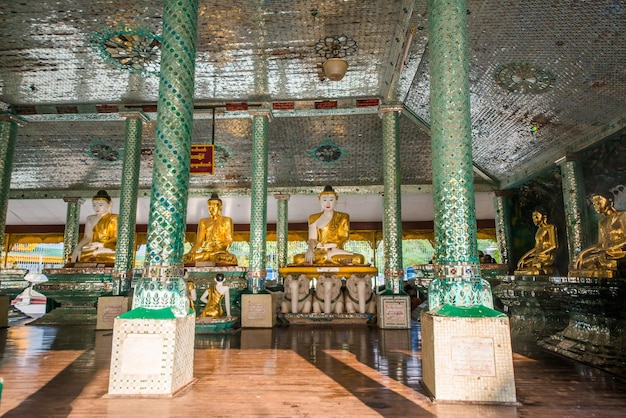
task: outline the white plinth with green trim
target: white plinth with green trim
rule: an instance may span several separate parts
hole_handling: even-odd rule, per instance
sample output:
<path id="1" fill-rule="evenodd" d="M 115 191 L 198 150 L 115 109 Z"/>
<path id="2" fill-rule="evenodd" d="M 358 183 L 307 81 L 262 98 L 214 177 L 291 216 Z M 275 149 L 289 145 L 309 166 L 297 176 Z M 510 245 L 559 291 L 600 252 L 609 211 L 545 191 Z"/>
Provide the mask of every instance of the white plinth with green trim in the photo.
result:
<path id="1" fill-rule="evenodd" d="M 149 311 L 141 307 L 115 318 L 114 325 L 108 395 L 151 396 L 172 396 L 193 382 L 193 374 L 195 315 L 191 314 L 183 317 L 166 314 L 169 309 L 155 310 L 164 313 L 160 315 L 154 314 L 142 315 L 140 310 Z"/>
<path id="2" fill-rule="evenodd" d="M 421 319 L 423 385 L 435 402 L 466 402 L 507 404 L 516 403 L 516 394 L 508 316 L 481 306 L 477 308 L 468 308 L 467 316 L 446 316 L 422 312 Z M 490 311 L 492 316 L 475 317 L 470 310 Z M 465 308 L 451 308 L 458 311 Z"/>

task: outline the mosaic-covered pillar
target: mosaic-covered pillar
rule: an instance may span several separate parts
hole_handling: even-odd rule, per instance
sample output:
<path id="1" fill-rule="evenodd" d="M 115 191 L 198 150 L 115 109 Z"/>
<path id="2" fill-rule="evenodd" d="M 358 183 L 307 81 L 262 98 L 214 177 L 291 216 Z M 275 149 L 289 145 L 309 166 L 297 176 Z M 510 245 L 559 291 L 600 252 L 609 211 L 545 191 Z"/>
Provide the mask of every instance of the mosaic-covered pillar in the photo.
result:
<path id="1" fill-rule="evenodd" d="M 430 103 L 433 180 L 435 250 L 435 277 L 429 289 L 429 308 L 431 312 L 437 312 L 446 306 L 467 307 L 482 305 L 492 308 L 493 304 L 489 283 L 481 278 L 478 257 L 472 154 L 467 19 L 466 1 L 452 0 L 429 0 L 430 67 Z"/>
<path id="2" fill-rule="evenodd" d="M 80 213 L 81 206 L 84 202 L 84 199 L 79 197 L 64 197 L 63 201 L 67 203 L 65 228 L 64 231 L 63 259 L 63 263 L 66 264 L 70 262 L 72 254 L 78 243 L 79 239 Z"/>
<path id="3" fill-rule="evenodd" d="M 183 278 L 183 257 L 189 182 L 194 104 L 194 82 L 197 27 L 197 0 L 165 0 L 164 5 L 159 90 L 154 159 L 147 240 L 146 262 L 142 281 L 137 287 L 134 295 L 133 308 L 141 307 L 151 309 L 171 308 L 176 317 L 187 316 L 189 309 L 186 284 Z"/>
<path id="4" fill-rule="evenodd" d="M 588 222 L 587 206 L 585 204 L 585 190 L 582 169 L 578 161 L 572 155 L 568 155 L 560 164 L 565 216 L 569 263 L 571 265 L 579 254 L 587 245 L 590 228 Z"/>
<path id="5" fill-rule="evenodd" d="M 266 254 L 267 184 L 268 162 L 268 131 L 271 114 L 270 110 L 258 110 L 249 112 L 252 116 L 252 156 L 251 179 L 251 205 L 250 228 L 250 251 L 248 277 L 248 291 L 255 293 L 263 292 L 266 274 Z"/>
<path id="6" fill-rule="evenodd" d="M 8 207 L 10 184 L 12 171 L 14 151 L 17 137 L 18 119 L 13 115 L 9 113 L 4 113 L 0 115 L 0 174 L 1 172 L 0 182 L 0 249 L 4 250 L 4 232 L 6 224 L 6 218 Z"/>
<path id="7" fill-rule="evenodd" d="M 399 114 L 402 110 L 402 105 L 386 105 L 380 107 L 380 113 L 382 120 L 382 138 L 384 190 L 383 201 L 383 231 L 384 253 L 384 274 L 386 285 L 386 291 L 395 294 L 404 294 L 402 287 L 403 276 L 402 241 L 401 196 L 400 162 L 399 155 Z"/>
<path id="8" fill-rule="evenodd" d="M 509 193 L 508 191 L 499 190 L 495 192 L 494 203 L 496 231 L 496 238 L 501 258 L 500 263 L 505 264 L 512 262 L 510 255 L 511 235 L 511 219 Z M 511 263 L 508 267 L 514 267 Z"/>
<path id="9" fill-rule="evenodd" d="M 120 115 L 126 118 L 126 124 L 124 154 L 122 173 L 118 227 L 118 234 L 116 250 L 116 256 L 113 275 L 114 285 L 113 294 L 122 294 L 128 292 L 134 264 L 135 250 L 135 234 L 139 176 L 141 150 L 142 128 L 143 121 L 149 121 L 142 112 L 133 112 Z"/>
<path id="10" fill-rule="evenodd" d="M 275 194 L 274 196 L 277 201 L 277 212 L 276 235 L 277 259 L 277 267 L 282 268 L 287 266 L 288 262 L 288 202 L 291 195 L 285 194 Z"/>

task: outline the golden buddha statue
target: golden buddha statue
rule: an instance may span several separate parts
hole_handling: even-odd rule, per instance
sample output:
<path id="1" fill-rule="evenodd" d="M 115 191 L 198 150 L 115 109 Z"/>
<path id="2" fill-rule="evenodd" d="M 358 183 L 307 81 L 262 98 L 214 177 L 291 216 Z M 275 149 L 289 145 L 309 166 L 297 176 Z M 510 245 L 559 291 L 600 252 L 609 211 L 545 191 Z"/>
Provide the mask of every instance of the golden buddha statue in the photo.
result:
<path id="1" fill-rule="evenodd" d="M 348 213 L 334 211 L 338 196 L 331 186 L 326 186 L 319 196 L 322 212 L 310 215 L 308 222 L 308 248 L 306 253 L 294 255 L 293 265 L 364 265 L 364 256 L 344 250 L 344 245 L 349 239 L 350 220 Z"/>
<path id="2" fill-rule="evenodd" d="M 591 196 L 591 201 L 597 213 L 602 215 L 598 222 L 598 243 L 585 249 L 579 254 L 574 263 L 574 270 L 583 271 L 588 275 L 600 277 L 613 277 L 617 269 L 617 261 L 626 256 L 626 212 L 616 210 L 613 201 L 613 196 L 608 193 L 596 193 Z"/>
<path id="3" fill-rule="evenodd" d="M 111 214 L 113 205 L 111 198 L 105 190 L 100 190 L 92 199 L 92 206 L 95 213 L 87 217 L 85 225 L 83 238 L 78 243 L 72 254 L 71 259 L 72 262 L 97 262 L 114 263 L 118 229 L 118 214 Z"/>
<path id="4" fill-rule="evenodd" d="M 535 235 L 535 246 L 523 255 L 518 262 L 515 272 L 516 275 L 547 275 L 557 273 L 554 265 L 556 253 L 558 246 L 557 232 L 555 225 L 547 224 L 548 215 L 546 210 L 538 207 L 533 210 L 532 215 L 533 222 L 538 228 Z"/>
<path id="5" fill-rule="evenodd" d="M 228 251 L 233 241 L 233 223 L 230 217 L 222 216 L 222 202 L 219 198 L 216 193 L 213 193 L 207 202 L 210 217 L 204 218 L 199 221 L 195 243 L 187 254 L 184 255 L 184 263 L 205 262 L 214 262 L 223 265 L 237 265 L 238 261 L 236 256 Z"/>

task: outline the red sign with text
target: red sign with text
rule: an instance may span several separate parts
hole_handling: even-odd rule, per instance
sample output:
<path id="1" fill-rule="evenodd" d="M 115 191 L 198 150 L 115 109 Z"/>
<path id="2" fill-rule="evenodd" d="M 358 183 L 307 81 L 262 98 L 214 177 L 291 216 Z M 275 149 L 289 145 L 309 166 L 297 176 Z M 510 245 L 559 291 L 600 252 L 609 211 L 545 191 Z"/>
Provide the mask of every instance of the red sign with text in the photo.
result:
<path id="1" fill-rule="evenodd" d="M 214 145 L 204 145 L 192 144 L 191 153 L 190 174 L 214 174 Z"/>

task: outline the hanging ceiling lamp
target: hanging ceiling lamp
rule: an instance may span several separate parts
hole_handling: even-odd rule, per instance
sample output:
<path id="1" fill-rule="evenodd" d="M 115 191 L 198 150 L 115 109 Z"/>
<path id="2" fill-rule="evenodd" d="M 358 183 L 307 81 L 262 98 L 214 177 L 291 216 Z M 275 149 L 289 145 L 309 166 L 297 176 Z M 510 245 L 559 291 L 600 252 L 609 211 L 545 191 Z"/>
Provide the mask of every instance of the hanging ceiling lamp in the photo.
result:
<path id="1" fill-rule="evenodd" d="M 340 81 L 346 74 L 348 67 L 348 63 L 344 58 L 356 51 L 357 47 L 355 40 L 344 35 L 338 36 L 328 36 L 321 40 L 316 45 L 316 53 L 320 56 L 326 59 L 322 66 L 325 76 L 332 81 Z"/>

